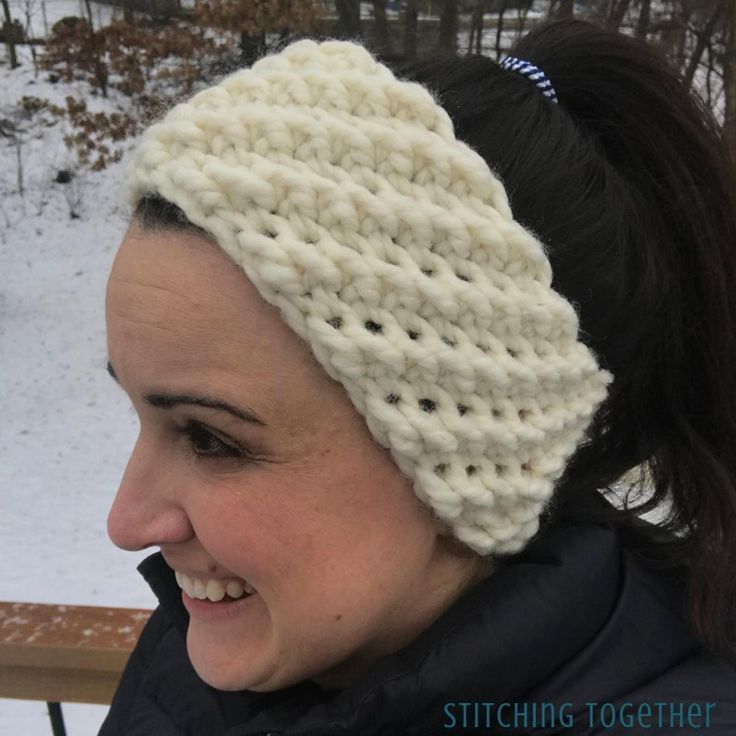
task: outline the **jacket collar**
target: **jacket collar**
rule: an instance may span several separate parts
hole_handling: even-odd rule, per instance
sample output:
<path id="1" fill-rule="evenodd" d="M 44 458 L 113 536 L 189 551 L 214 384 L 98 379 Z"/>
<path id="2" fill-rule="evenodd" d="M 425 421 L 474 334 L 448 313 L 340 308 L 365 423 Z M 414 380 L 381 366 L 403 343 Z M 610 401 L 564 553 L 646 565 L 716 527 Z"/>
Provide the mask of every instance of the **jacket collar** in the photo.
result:
<path id="1" fill-rule="evenodd" d="M 661 657 L 681 658 L 697 646 L 677 612 L 677 602 L 665 601 L 670 589 L 652 587 L 628 561 L 615 531 L 605 525 L 566 522 L 547 530 L 475 588 L 464 595 L 410 645 L 380 660 L 347 690 L 327 694 L 309 682 L 275 693 L 223 693 L 210 688 L 230 726 L 227 736 L 285 732 L 302 735 L 404 733 L 403 727 L 428 717 L 426 733 L 441 732 L 444 702 L 522 700 L 525 694 L 537 691 L 564 665 L 584 671 L 587 699 L 593 698 L 599 684 L 603 699 L 610 694 L 610 673 L 602 672 L 591 652 L 607 647 L 651 648 L 651 638 L 660 638 L 650 666 L 654 677 L 670 663 Z M 172 572 L 159 552 L 144 560 L 138 568 L 150 585 L 176 628 L 185 637 L 189 619 Z M 638 604 L 644 617 L 632 633 L 630 617 Z M 562 683 L 552 692 L 563 698 L 572 696 Z M 630 650 L 617 665 L 625 670 L 633 656 Z M 630 677 L 641 677 L 643 673 L 631 671 Z M 617 673 L 626 684 L 626 671 Z"/>

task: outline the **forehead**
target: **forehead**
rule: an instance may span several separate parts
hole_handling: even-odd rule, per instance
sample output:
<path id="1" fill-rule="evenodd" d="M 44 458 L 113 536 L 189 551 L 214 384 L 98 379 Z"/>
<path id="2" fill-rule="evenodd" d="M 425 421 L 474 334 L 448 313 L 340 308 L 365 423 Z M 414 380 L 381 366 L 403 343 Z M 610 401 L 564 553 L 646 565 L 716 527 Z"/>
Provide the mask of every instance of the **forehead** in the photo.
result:
<path id="1" fill-rule="evenodd" d="M 331 381 L 304 343 L 283 321 L 277 308 L 265 302 L 243 271 L 215 244 L 196 234 L 176 232 L 147 232 L 135 226 L 126 233 L 115 259 L 108 283 L 106 302 L 109 358 L 123 383 L 130 381 L 152 385 L 165 381 L 170 388 L 190 387 L 193 381 L 199 385 L 248 382 L 250 391 L 262 392 L 274 401 L 289 394 L 298 402 L 320 394 Z"/>
<path id="2" fill-rule="evenodd" d="M 164 231 L 148 232 L 132 226 L 123 239 L 115 259 L 108 283 L 107 303 L 113 312 L 129 317 L 168 318 L 172 325 L 189 326 L 196 331 L 208 323 L 218 323 L 224 329 L 235 320 L 248 326 L 252 335 L 269 322 L 277 329 L 279 320 L 277 310 L 265 302 L 244 274 L 217 245 L 196 234 Z"/>

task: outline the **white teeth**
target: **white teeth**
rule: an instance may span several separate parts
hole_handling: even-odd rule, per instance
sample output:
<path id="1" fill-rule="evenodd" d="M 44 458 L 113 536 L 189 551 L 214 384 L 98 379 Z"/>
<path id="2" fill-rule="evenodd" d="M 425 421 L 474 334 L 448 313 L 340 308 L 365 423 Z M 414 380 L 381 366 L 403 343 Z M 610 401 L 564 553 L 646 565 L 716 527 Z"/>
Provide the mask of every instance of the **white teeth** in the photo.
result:
<path id="1" fill-rule="evenodd" d="M 206 585 L 206 596 L 210 601 L 217 602 L 223 599 L 225 595 L 225 587 L 221 581 L 217 580 L 209 580 Z"/>
<path id="2" fill-rule="evenodd" d="M 192 580 L 186 574 L 182 574 L 182 579 L 181 586 L 184 591 L 191 597 L 195 597 L 194 590 L 194 584 Z"/>
<path id="3" fill-rule="evenodd" d="M 242 596 L 244 591 L 244 585 L 236 581 L 232 581 L 227 584 L 226 590 L 228 595 L 232 598 L 238 598 Z"/>
<path id="4" fill-rule="evenodd" d="M 175 576 L 178 584 L 188 596 L 202 600 L 207 599 L 213 602 L 219 602 L 224 598 L 226 593 L 232 598 L 236 599 L 256 592 L 253 586 L 245 582 L 235 581 L 225 582 L 221 580 L 212 579 L 206 582 L 191 577 L 175 570 Z"/>
<path id="5" fill-rule="evenodd" d="M 202 600 L 206 598 L 206 588 L 204 584 L 198 579 L 194 579 L 194 591 L 195 597 Z"/>

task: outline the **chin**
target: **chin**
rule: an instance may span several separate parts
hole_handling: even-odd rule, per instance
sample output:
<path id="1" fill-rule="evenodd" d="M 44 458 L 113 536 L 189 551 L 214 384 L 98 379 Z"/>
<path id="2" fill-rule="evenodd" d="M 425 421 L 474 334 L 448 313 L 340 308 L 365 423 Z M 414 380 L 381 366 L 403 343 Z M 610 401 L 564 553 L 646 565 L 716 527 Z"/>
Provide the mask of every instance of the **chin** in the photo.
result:
<path id="1" fill-rule="evenodd" d="M 280 689 L 288 685 L 273 684 L 269 682 L 263 682 L 245 673 L 234 674 L 228 674 L 220 669 L 208 667 L 200 667 L 193 663 L 193 668 L 202 681 L 213 688 L 221 691 L 230 692 L 243 691 L 264 692 L 268 692 Z"/>
<path id="2" fill-rule="evenodd" d="M 197 660 L 189 655 L 194 669 L 199 678 L 208 685 L 218 690 L 225 691 L 237 691 L 249 689 L 247 677 L 238 677 L 223 671 L 222 669 L 205 663 L 198 663 Z"/>
<path id="3" fill-rule="evenodd" d="M 219 691 L 232 692 L 246 690 L 256 692 L 268 692 L 284 688 L 293 683 L 280 683 L 274 680 L 273 676 L 269 677 L 264 674 L 248 668 L 242 661 L 239 668 L 233 669 L 234 663 L 231 657 L 213 657 L 210 651 L 201 656 L 196 651 L 192 652 L 188 647 L 189 658 L 196 673 L 203 682 Z"/>
<path id="4" fill-rule="evenodd" d="M 237 669 L 232 657 L 219 655 L 211 649 L 202 651 L 197 645 L 188 642 L 187 650 L 191 664 L 199 678 L 208 685 L 218 690 L 227 691 L 237 691 L 249 689 L 251 684 L 255 684 L 255 673 L 247 671 L 242 665 Z"/>

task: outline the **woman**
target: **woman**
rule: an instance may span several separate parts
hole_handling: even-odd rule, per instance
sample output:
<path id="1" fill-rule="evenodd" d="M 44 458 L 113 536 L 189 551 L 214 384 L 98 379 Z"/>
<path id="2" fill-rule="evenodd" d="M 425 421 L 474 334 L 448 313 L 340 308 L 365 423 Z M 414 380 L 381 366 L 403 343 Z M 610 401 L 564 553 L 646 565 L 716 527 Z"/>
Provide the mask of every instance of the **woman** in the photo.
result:
<path id="1" fill-rule="evenodd" d="M 127 174 L 134 217 L 115 260 L 107 291 L 108 369 L 133 400 L 142 428 L 109 517 L 109 536 L 122 549 L 161 548 L 138 568 L 160 600 L 127 666 L 101 734 L 229 734 L 648 733 L 736 733 L 736 487 L 736 399 L 730 367 L 736 363 L 733 238 L 736 220 L 733 180 L 716 127 L 652 49 L 580 21 L 550 23 L 525 37 L 502 66 L 482 57 L 386 66 L 355 42 L 299 40 L 176 107 L 144 134 Z M 647 497 L 637 508 L 609 504 L 602 491 L 637 486 L 637 470 Z M 639 513 L 655 509 L 659 525 L 639 521 Z"/>

